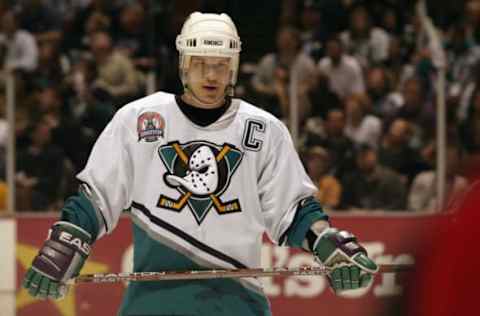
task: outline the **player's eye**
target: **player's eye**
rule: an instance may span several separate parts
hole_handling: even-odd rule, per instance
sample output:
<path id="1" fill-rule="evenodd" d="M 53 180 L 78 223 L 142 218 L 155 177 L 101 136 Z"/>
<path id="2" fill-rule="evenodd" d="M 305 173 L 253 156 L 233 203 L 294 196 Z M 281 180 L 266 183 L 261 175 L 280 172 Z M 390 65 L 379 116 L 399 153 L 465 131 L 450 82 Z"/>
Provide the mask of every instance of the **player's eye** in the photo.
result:
<path id="1" fill-rule="evenodd" d="M 193 60 L 191 65 L 192 65 L 193 68 L 199 69 L 203 69 L 204 65 L 203 61 L 199 60 Z"/>
<path id="2" fill-rule="evenodd" d="M 202 174 L 207 172 L 208 168 L 208 166 L 204 166 L 206 167 L 203 167 L 197 171 L 200 173 L 202 173 Z"/>
<path id="3" fill-rule="evenodd" d="M 224 73 L 228 71 L 229 66 L 226 64 L 220 64 L 217 69 L 218 69 L 219 72 Z"/>

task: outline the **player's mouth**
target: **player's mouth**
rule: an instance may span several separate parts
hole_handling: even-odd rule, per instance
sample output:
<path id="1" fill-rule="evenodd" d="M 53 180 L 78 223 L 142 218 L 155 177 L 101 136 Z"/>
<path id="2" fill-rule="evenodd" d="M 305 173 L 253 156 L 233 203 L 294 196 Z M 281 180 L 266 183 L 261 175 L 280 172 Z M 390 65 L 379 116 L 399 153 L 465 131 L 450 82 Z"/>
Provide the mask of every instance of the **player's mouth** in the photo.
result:
<path id="1" fill-rule="evenodd" d="M 205 85 L 201 86 L 204 87 L 202 88 L 209 92 L 216 92 L 218 88 L 218 87 L 211 85 Z"/>

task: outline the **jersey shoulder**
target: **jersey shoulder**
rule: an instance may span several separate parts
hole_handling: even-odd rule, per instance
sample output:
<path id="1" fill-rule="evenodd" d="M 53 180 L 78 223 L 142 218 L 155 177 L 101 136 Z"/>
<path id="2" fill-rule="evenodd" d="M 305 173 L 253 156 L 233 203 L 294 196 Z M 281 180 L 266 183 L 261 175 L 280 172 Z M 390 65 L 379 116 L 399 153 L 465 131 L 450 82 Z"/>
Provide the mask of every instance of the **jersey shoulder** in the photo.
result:
<path id="1" fill-rule="evenodd" d="M 240 119 L 244 121 L 251 120 L 255 120 L 260 121 L 264 123 L 268 126 L 272 128 L 272 129 L 281 133 L 289 133 L 287 128 L 283 122 L 272 114 L 246 101 L 239 99 L 235 99 L 240 102 L 238 110 L 237 115 L 239 115 Z"/>
<path id="2" fill-rule="evenodd" d="M 156 109 L 154 110 L 160 109 L 173 103 L 175 103 L 175 96 L 176 95 L 160 91 L 144 97 L 133 101 L 125 105 L 121 110 L 128 112 L 132 112 L 133 111 L 138 112 L 142 112 L 151 109 Z"/>
<path id="3" fill-rule="evenodd" d="M 116 112 L 110 123 L 111 126 L 124 127 L 132 135 L 137 135 L 137 130 L 139 122 L 143 119 L 154 119 L 160 123 L 164 121 L 163 113 L 166 113 L 171 105 L 175 103 L 175 95 L 163 92 L 158 92 L 133 101 L 125 105 Z"/>
<path id="4" fill-rule="evenodd" d="M 139 99 L 133 101 L 125 105 L 117 111 L 115 115 L 116 119 L 122 121 L 126 123 L 132 120 L 136 120 L 138 116 L 144 113 L 149 112 L 162 112 L 166 111 L 168 107 L 175 103 L 175 95 L 170 93 L 162 92 L 157 92 Z"/>
<path id="5" fill-rule="evenodd" d="M 241 99 L 233 99 L 238 101 L 239 103 L 238 111 L 237 113 L 244 118 L 252 117 L 256 117 L 265 121 L 266 122 L 282 123 L 280 120 L 270 113 L 262 109 L 261 108 L 246 101 Z"/>

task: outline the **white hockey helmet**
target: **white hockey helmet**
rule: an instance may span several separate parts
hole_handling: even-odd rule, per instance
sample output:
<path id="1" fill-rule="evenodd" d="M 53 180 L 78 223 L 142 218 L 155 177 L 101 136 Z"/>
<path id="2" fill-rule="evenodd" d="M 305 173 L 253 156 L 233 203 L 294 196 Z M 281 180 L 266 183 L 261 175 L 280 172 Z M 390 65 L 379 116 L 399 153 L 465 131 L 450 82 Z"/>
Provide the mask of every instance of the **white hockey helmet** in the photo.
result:
<path id="1" fill-rule="evenodd" d="M 191 56 L 230 57 L 230 66 L 231 76 L 230 85 L 232 89 L 237 80 L 239 61 L 239 54 L 241 50 L 241 42 L 234 24 L 231 18 L 226 13 L 218 14 L 213 14 L 194 12 L 188 17 L 183 26 L 181 32 L 176 39 L 176 47 L 180 55 L 179 65 L 180 75 L 183 85 L 186 86 L 186 75 L 190 62 Z"/>

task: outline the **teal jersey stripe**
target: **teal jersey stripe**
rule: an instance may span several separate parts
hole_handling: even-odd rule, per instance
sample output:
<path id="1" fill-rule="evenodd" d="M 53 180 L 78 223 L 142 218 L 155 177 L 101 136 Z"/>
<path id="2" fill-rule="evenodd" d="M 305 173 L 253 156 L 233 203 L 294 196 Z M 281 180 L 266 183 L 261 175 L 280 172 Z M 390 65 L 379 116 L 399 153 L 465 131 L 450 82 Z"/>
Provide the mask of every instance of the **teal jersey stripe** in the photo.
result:
<path id="1" fill-rule="evenodd" d="M 248 268 L 244 264 L 234 258 L 227 255 L 217 250 L 194 238 L 184 231 L 166 222 L 160 218 L 153 215 L 150 210 L 143 205 L 134 201 L 132 204 L 132 207 L 141 212 L 154 224 L 166 230 L 180 238 L 186 241 L 190 244 L 196 248 L 232 265 L 237 268 Z"/>
<path id="2" fill-rule="evenodd" d="M 123 316 L 146 315 L 183 315 L 208 316 L 212 315 L 221 316 L 254 316 L 271 315 L 268 301 L 265 296 L 247 288 L 237 281 L 229 279 L 214 279 L 208 280 L 130 282 L 124 297 L 122 305 L 118 315 Z M 134 271 L 187 270 L 199 270 L 207 268 L 198 264 L 185 255 L 157 240 L 152 239 L 140 226 L 133 224 L 134 246 Z"/>
<path id="3" fill-rule="evenodd" d="M 91 202 L 82 192 L 81 192 L 67 199 L 62 209 L 61 218 L 62 221 L 66 221 L 76 225 L 80 227 L 92 235 L 92 241 L 95 241 L 99 233 L 100 225 L 97 218 L 97 214 L 95 209 Z"/>
<path id="4" fill-rule="evenodd" d="M 293 221 L 289 228 L 280 240 L 280 244 L 282 244 L 286 237 L 287 246 L 298 247 L 302 247 L 302 244 L 306 237 L 307 233 L 314 222 L 321 220 L 329 221 L 328 215 L 324 213 L 320 204 L 314 197 L 308 197 L 300 202 L 297 208 L 297 210 Z"/>

